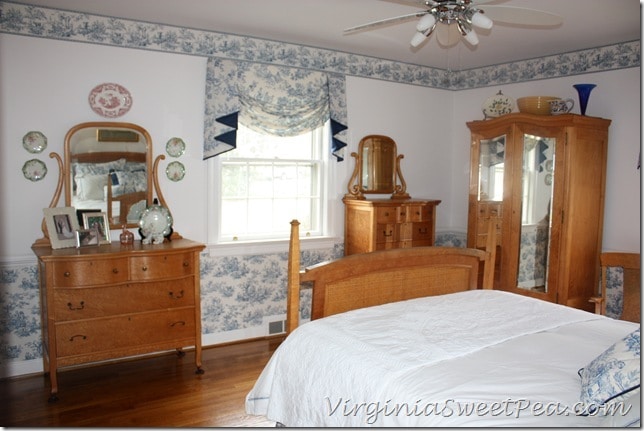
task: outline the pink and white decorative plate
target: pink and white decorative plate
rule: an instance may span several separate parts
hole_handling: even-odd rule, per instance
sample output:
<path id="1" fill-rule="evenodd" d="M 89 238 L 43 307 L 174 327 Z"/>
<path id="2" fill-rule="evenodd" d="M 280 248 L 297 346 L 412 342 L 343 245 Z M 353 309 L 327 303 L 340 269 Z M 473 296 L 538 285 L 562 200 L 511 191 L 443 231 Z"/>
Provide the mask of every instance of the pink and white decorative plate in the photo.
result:
<path id="1" fill-rule="evenodd" d="M 129 111 L 132 105 L 132 98 L 128 90 L 119 84 L 111 83 L 104 83 L 97 86 L 90 92 L 89 99 L 89 103 L 93 111 L 104 117 L 111 118 L 120 117 Z"/>

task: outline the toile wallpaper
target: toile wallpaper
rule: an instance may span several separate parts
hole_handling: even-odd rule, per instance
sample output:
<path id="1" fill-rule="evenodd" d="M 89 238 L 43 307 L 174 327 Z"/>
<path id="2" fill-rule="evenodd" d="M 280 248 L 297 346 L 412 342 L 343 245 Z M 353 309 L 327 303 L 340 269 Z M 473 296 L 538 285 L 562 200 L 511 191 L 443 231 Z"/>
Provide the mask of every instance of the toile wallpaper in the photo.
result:
<path id="1" fill-rule="evenodd" d="M 58 10 L 0 1 L 0 32 L 26 36 L 220 58 L 290 66 L 335 73 L 452 90 L 458 90 L 640 66 L 640 41 L 471 70 L 448 71 L 316 48 L 239 36 Z M 279 254 L 213 257 L 205 253 L 201 255 L 202 335 L 242 330 L 263 325 L 265 317 L 285 314 L 287 252 Z M 9 363 L 41 359 L 39 288 L 36 262 L 0 263 L 0 376 L 6 373 Z M 343 255 L 342 244 L 336 244 L 332 249 L 303 252 L 302 263 L 308 265 Z M 443 233 L 437 232 L 437 245 L 465 246 L 464 234 Z M 610 312 L 619 304 L 620 274 L 610 272 Z M 305 297 L 302 303 L 302 318 L 309 317 L 310 299 Z"/>

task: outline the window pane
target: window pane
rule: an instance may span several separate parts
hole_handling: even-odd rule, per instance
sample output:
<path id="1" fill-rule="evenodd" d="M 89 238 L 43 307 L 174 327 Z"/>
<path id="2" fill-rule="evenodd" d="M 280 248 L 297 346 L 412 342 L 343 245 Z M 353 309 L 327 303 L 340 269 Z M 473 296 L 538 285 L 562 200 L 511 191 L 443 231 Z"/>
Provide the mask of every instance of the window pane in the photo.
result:
<path id="1" fill-rule="evenodd" d="M 221 156 L 221 189 L 219 239 L 223 241 L 280 238 L 287 239 L 290 232 L 290 221 L 298 218 L 302 230 L 313 235 L 321 235 L 324 231 L 321 221 L 323 181 L 322 170 L 326 162 L 326 158 L 322 158 L 327 146 L 323 138 L 324 128 L 295 137 L 280 137 L 264 135 L 239 126 L 237 148 Z"/>

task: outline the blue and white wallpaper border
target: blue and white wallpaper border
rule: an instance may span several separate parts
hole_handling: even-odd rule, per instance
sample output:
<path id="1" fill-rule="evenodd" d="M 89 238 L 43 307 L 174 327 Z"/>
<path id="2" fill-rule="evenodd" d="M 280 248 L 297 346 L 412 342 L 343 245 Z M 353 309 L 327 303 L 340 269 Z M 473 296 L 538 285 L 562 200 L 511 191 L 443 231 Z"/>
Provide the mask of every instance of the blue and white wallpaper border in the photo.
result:
<path id="1" fill-rule="evenodd" d="M 215 32 L 88 14 L 2 1 L 0 5 L 0 32 L 28 36 L 192 55 L 232 59 L 291 66 L 341 74 L 451 90 L 460 90 L 574 75 L 640 66 L 640 40 L 556 55 L 468 70 L 450 71 L 301 45 Z"/>

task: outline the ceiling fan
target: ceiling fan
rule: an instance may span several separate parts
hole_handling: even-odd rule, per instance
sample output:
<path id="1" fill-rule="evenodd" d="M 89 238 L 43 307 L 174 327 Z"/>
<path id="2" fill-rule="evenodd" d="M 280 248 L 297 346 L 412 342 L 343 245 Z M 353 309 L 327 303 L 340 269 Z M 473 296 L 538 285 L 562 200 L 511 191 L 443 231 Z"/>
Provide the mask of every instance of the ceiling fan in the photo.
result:
<path id="1" fill-rule="evenodd" d="M 449 46 L 458 42 L 461 35 L 471 46 L 476 46 L 479 40 L 473 26 L 487 31 L 492 28 L 494 22 L 527 26 L 552 27 L 560 25 L 563 21 L 562 17 L 548 12 L 526 8 L 501 5 L 486 5 L 479 9 L 479 5 L 484 5 L 496 0 L 397 0 L 398 3 L 403 3 L 425 7 L 427 9 L 403 15 L 371 22 L 344 30 L 345 35 L 387 24 L 392 24 L 409 20 L 413 18 L 419 18 L 416 28 L 416 32 L 411 40 L 411 46 L 417 47 L 436 31 L 438 42 L 444 46 Z"/>

